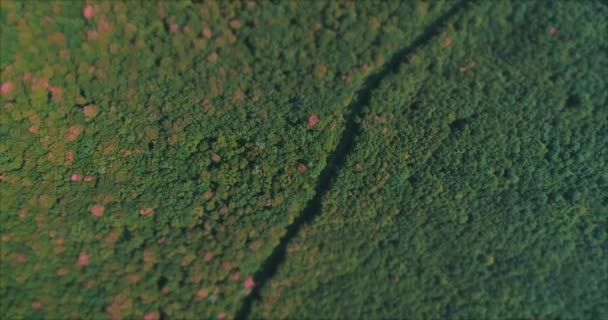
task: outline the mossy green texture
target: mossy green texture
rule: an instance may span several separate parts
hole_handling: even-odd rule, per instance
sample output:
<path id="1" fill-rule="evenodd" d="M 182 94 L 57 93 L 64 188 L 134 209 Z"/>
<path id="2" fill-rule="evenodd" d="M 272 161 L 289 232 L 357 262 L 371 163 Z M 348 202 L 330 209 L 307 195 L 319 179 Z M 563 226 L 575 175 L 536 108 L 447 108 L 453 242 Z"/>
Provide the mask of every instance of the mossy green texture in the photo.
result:
<path id="1" fill-rule="evenodd" d="M 384 79 L 360 118 L 361 135 L 336 180 L 323 199 L 321 212 L 311 223 L 304 225 L 287 247 L 286 256 L 276 275 L 262 288 L 261 297 L 252 304 L 252 318 L 477 319 L 538 318 L 598 319 L 608 314 L 608 161 L 608 37 L 608 10 L 604 4 L 592 1 L 479 1 L 473 3 L 438 36 L 411 55 L 395 74 Z"/>
<path id="2" fill-rule="evenodd" d="M 0 1 L 0 62 L 2 93 L 0 100 L 0 220 L 1 247 L 0 308 L 4 317 L 12 319 L 101 318 L 230 318 L 251 289 L 246 280 L 256 271 L 313 194 L 317 178 L 341 135 L 347 105 L 365 77 L 374 72 L 392 54 L 408 44 L 423 29 L 454 3 L 447 1 L 344 1 Z"/>

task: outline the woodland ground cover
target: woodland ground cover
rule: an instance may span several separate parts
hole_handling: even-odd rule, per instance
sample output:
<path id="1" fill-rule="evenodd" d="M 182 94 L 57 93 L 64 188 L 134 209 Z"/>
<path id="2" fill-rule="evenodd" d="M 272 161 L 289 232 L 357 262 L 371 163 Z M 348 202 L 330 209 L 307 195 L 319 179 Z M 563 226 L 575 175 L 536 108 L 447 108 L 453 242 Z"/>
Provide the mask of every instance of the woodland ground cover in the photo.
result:
<path id="1" fill-rule="evenodd" d="M 607 42 L 599 30 L 607 30 L 607 8 L 601 3 L 482 2 L 424 1 L 129 1 L 55 2 L 1 1 L 0 10 L 1 43 L 0 150 L 0 311 L 8 318 L 159 318 L 308 317 L 520 317 L 541 316 L 596 317 L 607 312 L 601 293 L 608 291 L 607 258 L 607 180 L 608 114 L 605 75 L 608 71 Z"/>

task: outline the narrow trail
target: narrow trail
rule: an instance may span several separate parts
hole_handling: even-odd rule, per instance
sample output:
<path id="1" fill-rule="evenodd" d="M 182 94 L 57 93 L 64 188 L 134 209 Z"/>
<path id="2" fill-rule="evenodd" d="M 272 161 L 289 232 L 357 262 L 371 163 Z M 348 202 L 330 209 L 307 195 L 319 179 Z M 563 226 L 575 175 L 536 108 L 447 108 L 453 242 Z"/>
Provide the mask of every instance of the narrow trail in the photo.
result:
<path id="1" fill-rule="evenodd" d="M 373 91 L 378 88 L 383 79 L 397 70 L 400 64 L 419 47 L 425 45 L 443 29 L 449 20 L 466 7 L 468 0 L 462 0 L 454 4 L 451 8 L 432 23 L 408 46 L 393 54 L 391 58 L 381 67 L 365 79 L 363 83 L 356 93 L 352 103 L 347 108 L 347 112 L 345 116 L 345 128 L 338 144 L 334 151 L 328 155 L 327 165 L 321 172 L 314 196 L 308 203 L 300 215 L 296 217 L 292 224 L 288 226 L 287 231 L 271 254 L 264 262 L 259 271 L 254 274 L 254 279 L 257 285 L 251 293 L 244 301 L 236 315 L 236 320 L 248 319 L 250 314 L 253 301 L 261 300 L 260 293 L 265 286 L 275 275 L 280 265 L 284 262 L 286 249 L 290 242 L 304 225 L 312 221 L 321 211 L 323 197 L 333 184 L 339 171 L 343 167 L 347 157 L 354 148 L 356 138 L 360 131 L 357 120 L 365 106 L 369 104 Z"/>

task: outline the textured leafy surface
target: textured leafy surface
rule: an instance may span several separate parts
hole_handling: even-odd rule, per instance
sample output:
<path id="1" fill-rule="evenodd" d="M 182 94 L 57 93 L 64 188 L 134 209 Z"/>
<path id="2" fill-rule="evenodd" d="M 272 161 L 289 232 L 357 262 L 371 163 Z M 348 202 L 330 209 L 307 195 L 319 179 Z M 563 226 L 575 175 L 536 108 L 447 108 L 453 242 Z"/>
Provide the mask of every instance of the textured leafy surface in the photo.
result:
<path id="1" fill-rule="evenodd" d="M 597 4 L 559 3 L 551 5 L 520 2 L 513 4 L 484 2 L 473 5 L 440 36 L 412 55 L 396 74 L 384 80 L 360 120 L 361 131 L 355 149 L 322 202 L 322 212 L 289 243 L 285 261 L 261 294 L 261 303 L 253 303 L 253 317 L 332 318 L 463 318 L 467 319 L 548 317 L 597 318 L 608 313 L 605 295 L 608 290 L 607 238 L 608 222 L 608 163 L 608 104 L 607 83 L 601 78 L 608 72 L 607 41 L 598 31 L 608 28 L 607 9 Z"/>
<path id="2" fill-rule="evenodd" d="M 251 277 L 314 192 L 315 181 L 341 134 L 345 109 L 362 79 L 384 63 L 384 55 L 392 55 L 449 6 L 443 2 L 367 2 L 357 3 L 282 1 L 202 1 L 54 2 L 2 1 L 2 108 L 0 112 L 0 181 L 2 251 L 1 312 L 9 317 L 144 317 L 194 318 L 231 316 L 252 287 Z"/>
<path id="3" fill-rule="evenodd" d="M 7 318 L 142 318 L 146 320 L 235 317 L 294 318 L 488 318 L 539 317 L 598 318 L 608 313 L 605 295 L 608 290 L 608 98 L 608 43 L 602 31 L 608 29 L 608 9 L 598 2 L 477 1 L 465 6 L 453 1 L 14 1 L 0 1 L 0 313 Z M 300 225 L 298 218 L 311 209 L 311 221 Z M 287 249 L 281 261 L 272 259 L 278 248 Z M 310 206 L 316 192 L 320 208 Z M 352 148 L 339 148 L 352 138 Z"/>

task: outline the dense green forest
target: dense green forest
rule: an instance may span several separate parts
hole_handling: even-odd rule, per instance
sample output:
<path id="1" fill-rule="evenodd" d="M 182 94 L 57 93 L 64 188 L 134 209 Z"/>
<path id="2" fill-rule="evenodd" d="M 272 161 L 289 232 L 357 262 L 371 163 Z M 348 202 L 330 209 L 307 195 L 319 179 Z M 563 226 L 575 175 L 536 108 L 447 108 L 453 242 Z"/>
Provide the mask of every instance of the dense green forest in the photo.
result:
<path id="1" fill-rule="evenodd" d="M 608 93 L 608 6 L 598 1 L 298 1 L 63 1 L 0 0 L 0 316 L 9 319 L 89 318 L 93 319 L 370 318 L 599 318 L 608 313 Z"/>
<path id="2" fill-rule="evenodd" d="M 451 318 L 474 319 L 542 318 L 598 319 L 608 314 L 608 238 L 608 54 L 608 39 L 600 30 L 608 30 L 608 9 L 598 4 L 574 2 L 535 3 L 525 2 L 484 2 L 470 7 L 439 35 L 411 55 L 394 74 L 384 79 L 360 118 L 361 133 L 356 139 L 356 146 L 333 185 L 322 199 L 322 212 L 288 244 L 285 261 L 263 291 L 260 304 L 253 304 L 254 317 L 329 318 Z"/>

